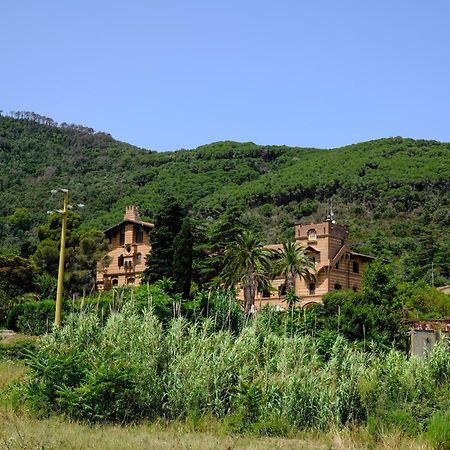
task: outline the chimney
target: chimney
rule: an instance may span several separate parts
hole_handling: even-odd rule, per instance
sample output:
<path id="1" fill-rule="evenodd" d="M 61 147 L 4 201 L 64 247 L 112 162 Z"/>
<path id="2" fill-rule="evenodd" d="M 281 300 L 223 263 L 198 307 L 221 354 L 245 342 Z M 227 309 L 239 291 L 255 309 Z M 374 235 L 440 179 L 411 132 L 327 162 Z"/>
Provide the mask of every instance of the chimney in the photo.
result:
<path id="1" fill-rule="evenodd" d="M 137 206 L 131 205 L 133 206 L 128 206 L 126 207 L 126 211 L 124 216 L 124 220 L 129 220 L 140 221 L 140 217 L 139 210 L 138 206 Z"/>

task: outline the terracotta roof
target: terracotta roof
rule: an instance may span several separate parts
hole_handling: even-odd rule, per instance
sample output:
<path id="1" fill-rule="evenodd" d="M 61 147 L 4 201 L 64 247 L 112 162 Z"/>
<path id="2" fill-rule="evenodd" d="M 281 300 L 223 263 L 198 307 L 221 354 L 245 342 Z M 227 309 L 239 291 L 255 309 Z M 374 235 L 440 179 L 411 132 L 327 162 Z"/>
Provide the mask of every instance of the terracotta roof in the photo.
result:
<path id="1" fill-rule="evenodd" d="M 126 223 L 131 223 L 142 226 L 145 228 L 154 228 L 155 225 L 153 223 L 142 221 L 138 221 L 130 219 L 126 219 L 104 231 L 105 234 L 109 233 Z"/>
<path id="2" fill-rule="evenodd" d="M 264 248 L 271 250 L 282 250 L 283 248 L 283 244 L 279 243 L 275 243 L 277 244 L 270 244 L 264 245 Z"/>

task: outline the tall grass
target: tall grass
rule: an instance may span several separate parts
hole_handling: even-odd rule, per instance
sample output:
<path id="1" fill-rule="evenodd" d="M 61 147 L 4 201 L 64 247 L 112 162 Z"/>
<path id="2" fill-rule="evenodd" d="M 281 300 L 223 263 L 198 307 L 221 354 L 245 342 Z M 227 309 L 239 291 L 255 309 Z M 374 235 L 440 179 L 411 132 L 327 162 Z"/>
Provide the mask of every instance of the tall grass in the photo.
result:
<path id="1" fill-rule="evenodd" d="M 308 336 L 274 334 L 256 319 L 242 328 L 240 334 L 224 328 L 217 331 L 215 322 L 209 319 L 195 324 L 178 317 L 164 327 L 151 311 L 137 312 L 132 304 L 126 304 L 121 311 L 112 313 L 102 325 L 98 315 L 89 313 L 70 317 L 65 327 L 41 338 L 38 350 L 27 360 L 31 370 L 23 387 L 29 403 L 37 410 L 48 413 L 55 411 L 77 420 L 129 423 L 160 418 L 174 420 L 213 416 L 228 422 L 235 431 L 255 431 L 262 434 L 286 434 L 291 429 L 331 430 L 348 426 L 369 424 L 374 433 L 380 433 L 397 421 L 399 428 L 406 424 L 414 424 L 413 434 L 425 431 L 431 418 L 449 409 L 450 354 L 447 347 L 439 346 L 426 358 L 408 358 L 395 350 L 383 356 L 358 351 L 341 338 L 337 339 L 327 360 L 320 357 L 315 340 Z"/>

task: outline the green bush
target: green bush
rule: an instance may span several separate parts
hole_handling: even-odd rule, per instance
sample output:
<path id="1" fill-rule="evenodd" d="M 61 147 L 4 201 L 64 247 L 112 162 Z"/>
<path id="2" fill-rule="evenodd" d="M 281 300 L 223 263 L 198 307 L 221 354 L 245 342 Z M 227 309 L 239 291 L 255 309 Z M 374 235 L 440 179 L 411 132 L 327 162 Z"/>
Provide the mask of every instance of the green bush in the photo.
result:
<path id="1" fill-rule="evenodd" d="M 7 322 L 9 328 L 16 331 L 32 335 L 40 335 L 49 332 L 53 327 L 55 312 L 55 302 L 52 300 L 42 300 L 44 301 L 24 303 L 15 306 L 9 311 Z M 65 313 L 68 307 L 64 305 L 63 309 Z"/>
<path id="2" fill-rule="evenodd" d="M 68 314 L 72 313 L 91 312 L 96 313 L 103 323 L 111 313 L 119 311 L 127 302 L 134 302 L 139 310 L 151 308 L 159 319 L 165 322 L 173 316 L 172 306 L 174 302 L 163 289 L 157 286 L 142 285 L 136 288 L 123 288 L 103 293 L 93 297 L 88 297 L 84 300 L 78 299 L 73 302 L 64 300 L 62 307 L 62 319 L 64 323 Z M 43 300 L 18 304 L 10 309 L 7 319 L 7 328 L 23 333 L 33 335 L 41 335 L 47 333 L 53 329 L 55 310 L 55 300 Z"/>

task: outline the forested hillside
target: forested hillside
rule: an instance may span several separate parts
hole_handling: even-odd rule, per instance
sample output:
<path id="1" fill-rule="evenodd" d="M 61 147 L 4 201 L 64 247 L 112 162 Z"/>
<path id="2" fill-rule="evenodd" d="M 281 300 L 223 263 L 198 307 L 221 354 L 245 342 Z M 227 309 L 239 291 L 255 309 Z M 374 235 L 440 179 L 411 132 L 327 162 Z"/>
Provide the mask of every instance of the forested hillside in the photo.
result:
<path id="1" fill-rule="evenodd" d="M 73 203 L 85 203 L 85 208 L 81 212 L 83 226 L 104 229 L 120 220 L 126 205 L 138 204 L 145 219 L 152 220 L 162 202 L 171 195 L 197 219 L 209 227 L 219 219 L 227 208 L 234 206 L 241 210 L 241 220 L 250 227 L 262 232 L 268 242 L 291 236 L 294 222 L 310 222 L 324 219 L 331 201 L 338 222 L 349 224 L 354 248 L 398 261 L 398 270 L 404 279 L 424 279 L 437 285 L 450 284 L 450 144 L 397 137 L 383 139 L 327 150 L 280 146 L 269 146 L 225 141 L 202 146 L 196 149 L 159 153 L 137 148 L 85 127 L 57 123 L 32 113 L 19 113 L 12 117 L 0 117 L 0 252 L 28 256 L 34 252 L 37 240 L 37 226 L 46 221 L 46 211 L 61 207 L 62 199 L 49 193 L 53 187 L 68 187 Z"/>

